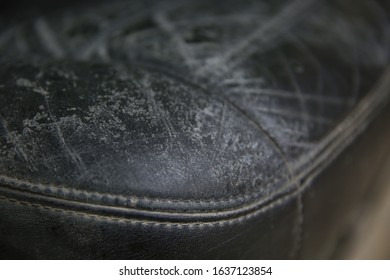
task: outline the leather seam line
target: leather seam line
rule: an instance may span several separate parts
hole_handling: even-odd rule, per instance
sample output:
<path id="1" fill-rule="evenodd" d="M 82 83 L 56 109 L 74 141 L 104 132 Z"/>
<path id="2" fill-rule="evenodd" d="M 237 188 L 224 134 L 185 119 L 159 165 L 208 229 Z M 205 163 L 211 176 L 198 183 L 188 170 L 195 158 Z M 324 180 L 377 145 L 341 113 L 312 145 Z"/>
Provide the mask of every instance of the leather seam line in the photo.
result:
<path id="1" fill-rule="evenodd" d="M 160 222 L 131 218 L 122 218 L 89 213 L 76 210 L 67 210 L 60 208 L 45 205 L 38 203 L 32 203 L 14 198 L 10 198 L 2 195 L 0 195 L 0 199 L 9 203 L 15 204 L 20 206 L 36 208 L 36 209 L 59 213 L 65 215 L 73 215 L 88 219 L 110 222 L 124 223 L 145 226 L 156 226 L 177 227 L 177 228 L 184 227 L 191 228 L 209 226 L 207 227 L 231 225 L 245 221 L 257 216 L 286 202 L 295 196 L 299 192 L 295 191 L 279 198 L 269 204 L 254 211 L 241 216 L 213 221 L 201 222 L 172 222 L 168 221 L 164 222 Z"/>
<path id="2" fill-rule="evenodd" d="M 99 192 L 93 192 L 85 190 L 80 190 L 73 188 L 69 188 L 65 186 L 49 184 L 36 183 L 30 180 L 18 178 L 14 176 L 12 177 L 0 175 L 0 182 L 10 187 L 13 185 L 17 187 L 19 191 L 25 191 L 19 187 L 27 184 L 31 191 L 37 190 L 42 192 L 42 194 L 52 194 L 57 195 L 61 194 L 70 195 L 77 199 L 82 199 L 84 195 L 87 198 L 92 198 L 96 197 L 98 202 L 102 202 L 104 199 L 113 200 L 111 201 L 120 200 L 123 202 L 133 202 L 130 204 L 135 204 L 139 201 L 150 202 L 160 202 L 176 204 L 182 203 L 184 204 L 189 203 L 208 204 L 239 201 L 241 200 L 245 201 L 255 197 L 261 194 L 257 190 L 243 195 L 226 197 L 219 199 L 186 199 L 164 198 L 154 198 L 150 197 L 129 195 L 130 196 L 112 194 Z M 280 182 L 284 179 L 288 179 L 285 177 L 278 177 L 268 181 L 265 186 L 261 186 L 266 188 L 275 183 Z"/>

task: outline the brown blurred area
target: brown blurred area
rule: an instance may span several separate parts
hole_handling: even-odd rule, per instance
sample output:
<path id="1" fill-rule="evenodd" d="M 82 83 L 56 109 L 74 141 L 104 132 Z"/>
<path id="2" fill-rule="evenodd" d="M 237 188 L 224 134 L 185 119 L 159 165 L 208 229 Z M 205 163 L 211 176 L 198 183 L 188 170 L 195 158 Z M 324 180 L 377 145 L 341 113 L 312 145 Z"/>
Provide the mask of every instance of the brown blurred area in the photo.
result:
<path id="1" fill-rule="evenodd" d="M 390 260 L 390 244 L 389 240 L 390 236 L 390 156 L 378 172 L 379 176 L 372 182 L 372 186 L 378 187 L 376 192 L 372 193 L 366 197 L 366 204 L 361 211 L 357 212 L 349 232 L 340 245 L 338 252 L 334 257 L 336 259 L 374 260 L 381 259 L 385 259 Z"/>

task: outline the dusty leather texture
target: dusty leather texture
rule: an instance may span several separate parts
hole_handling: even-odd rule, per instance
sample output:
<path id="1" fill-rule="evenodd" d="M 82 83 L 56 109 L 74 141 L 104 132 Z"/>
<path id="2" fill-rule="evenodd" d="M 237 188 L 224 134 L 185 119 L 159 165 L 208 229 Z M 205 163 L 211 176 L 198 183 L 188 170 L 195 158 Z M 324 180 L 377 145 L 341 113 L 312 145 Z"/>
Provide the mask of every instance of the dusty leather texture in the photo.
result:
<path id="1" fill-rule="evenodd" d="M 390 78 L 389 64 L 390 22 L 382 1 L 305 1 L 115 1 L 111 3 L 77 5 L 44 13 L 30 12 L 24 17 L 2 16 L 0 28 L 0 247 L 2 258 L 327 258 L 349 215 L 359 203 L 380 160 L 389 138 L 380 134 L 390 125 L 386 107 L 389 98 Z M 350 162 L 368 162 L 362 179 L 352 180 L 359 167 Z M 381 122 L 365 130 L 382 110 Z M 324 226 L 316 224 L 320 216 Z"/>

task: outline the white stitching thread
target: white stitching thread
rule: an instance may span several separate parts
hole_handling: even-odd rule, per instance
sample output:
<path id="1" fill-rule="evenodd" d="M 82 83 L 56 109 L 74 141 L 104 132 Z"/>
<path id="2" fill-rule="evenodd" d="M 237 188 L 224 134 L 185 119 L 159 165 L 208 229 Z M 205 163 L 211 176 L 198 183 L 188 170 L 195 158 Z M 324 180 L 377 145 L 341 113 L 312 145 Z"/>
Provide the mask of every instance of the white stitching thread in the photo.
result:
<path id="1" fill-rule="evenodd" d="M 92 198 L 97 197 L 98 201 L 100 200 L 107 199 L 114 201 L 115 200 L 120 200 L 123 202 L 133 202 L 134 204 L 138 201 L 153 202 L 180 203 L 194 203 L 205 204 L 209 203 L 212 204 L 220 202 L 231 202 L 248 199 L 252 198 L 259 194 L 255 190 L 247 194 L 236 196 L 231 196 L 219 199 L 208 199 L 204 200 L 200 199 L 199 200 L 193 199 L 183 199 L 163 198 L 141 197 L 136 196 L 132 195 L 126 196 L 106 193 L 96 192 L 92 192 L 88 191 L 69 188 L 62 186 L 50 185 L 46 185 L 39 183 L 35 183 L 31 181 L 25 179 L 21 179 L 16 177 L 12 177 L 0 175 L 0 183 L 2 180 L 5 184 L 18 185 L 16 186 L 27 185 L 32 190 L 36 189 L 45 193 L 57 194 L 61 194 L 66 195 L 68 194 L 80 199 L 80 195 L 84 195 L 88 198 Z M 275 178 L 266 183 L 265 188 L 276 182 L 282 181 L 280 180 L 284 178 Z"/>
<path id="2" fill-rule="evenodd" d="M 67 210 L 44 205 L 36 203 L 32 203 L 24 201 L 19 200 L 14 198 L 10 198 L 0 195 L 0 200 L 2 200 L 22 206 L 32 207 L 44 210 L 65 214 L 70 215 L 74 215 L 85 218 L 89 219 L 93 219 L 110 222 L 115 222 L 139 225 L 144 226 L 154 226 L 179 227 L 186 227 L 190 229 L 197 227 L 207 227 L 218 226 L 231 225 L 245 221 L 250 219 L 254 217 L 288 201 L 292 197 L 296 195 L 295 192 L 280 198 L 269 204 L 253 212 L 239 217 L 228 219 L 222 219 L 217 221 L 207 222 L 189 222 L 185 223 L 173 222 L 154 222 L 142 220 L 129 219 L 123 218 L 119 218 L 87 213 L 79 211 L 71 210 Z"/>

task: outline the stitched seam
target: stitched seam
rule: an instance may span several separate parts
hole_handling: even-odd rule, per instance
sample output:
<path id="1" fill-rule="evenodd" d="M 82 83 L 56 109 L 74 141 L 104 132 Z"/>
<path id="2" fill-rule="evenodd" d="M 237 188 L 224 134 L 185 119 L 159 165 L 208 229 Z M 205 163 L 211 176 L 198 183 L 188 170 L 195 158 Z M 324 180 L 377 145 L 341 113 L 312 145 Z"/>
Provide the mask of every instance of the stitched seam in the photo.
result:
<path id="1" fill-rule="evenodd" d="M 219 199 L 184 199 L 162 198 L 143 197 L 131 195 L 126 196 L 99 192 L 92 192 L 85 190 L 80 190 L 64 186 L 48 184 L 36 183 L 29 180 L 16 177 L 12 177 L 0 175 L 0 182 L 2 181 L 8 185 L 13 183 L 19 187 L 23 185 L 29 185 L 31 191 L 37 190 L 45 193 L 61 195 L 71 195 L 76 198 L 81 199 L 83 195 L 87 198 L 97 198 L 101 202 L 104 198 L 112 201 L 119 200 L 122 202 L 133 202 L 134 204 L 139 201 L 152 202 L 181 203 L 189 203 L 207 204 L 229 202 L 233 202 L 253 198 L 261 194 L 257 189 L 249 193 L 237 196 L 231 195 L 233 196 L 226 197 Z M 283 177 L 279 177 L 268 181 L 264 187 L 266 188 L 275 183 L 287 178 Z M 19 182 L 11 182 L 13 181 L 21 181 Z"/>
<path id="2" fill-rule="evenodd" d="M 0 202 L 1 200 L 21 206 L 28 207 L 32 207 L 37 209 L 49 211 L 58 213 L 66 215 L 73 215 L 88 219 L 98 220 L 102 221 L 123 223 L 130 224 L 145 226 L 157 226 L 178 227 L 176 228 L 185 227 L 189 228 L 198 227 L 210 227 L 217 226 L 232 225 L 238 223 L 243 222 L 263 213 L 286 202 L 297 194 L 296 192 L 293 192 L 276 200 L 271 203 L 252 212 L 241 216 L 229 219 L 222 219 L 217 221 L 203 222 L 189 222 L 185 223 L 175 222 L 155 222 L 144 220 L 139 220 L 127 218 L 119 218 L 94 214 L 73 210 L 67 210 L 59 208 L 43 205 L 44 204 L 26 202 L 15 198 L 11 198 L 4 196 L 0 195 Z"/>

